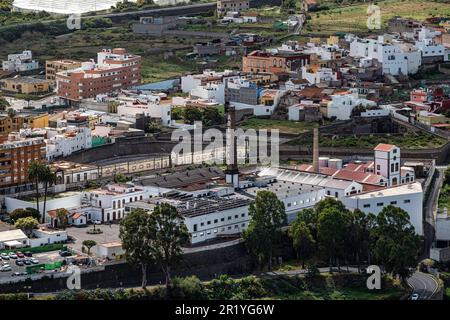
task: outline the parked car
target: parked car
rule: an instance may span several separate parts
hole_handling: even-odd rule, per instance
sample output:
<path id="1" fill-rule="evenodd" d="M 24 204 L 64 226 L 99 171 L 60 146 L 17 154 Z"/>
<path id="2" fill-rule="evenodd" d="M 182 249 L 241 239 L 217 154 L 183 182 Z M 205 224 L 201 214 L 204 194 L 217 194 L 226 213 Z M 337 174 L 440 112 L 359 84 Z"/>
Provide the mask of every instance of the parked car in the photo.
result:
<path id="1" fill-rule="evenodd" d="M 16 254 L 12 252 L 10 254 L 9 252 L 9 257 L 12 259 L 17 259 L 18 258 Z"/>
<path id="2" fill-rule="evenodd" d="M 31 258 L 30 261 L 32 264 L 39 264 L 39 260 L 35 258 Z"/>
<path id="3" fill-rule="evenodd" d="M 17 266 L 24 266 L 24 261 L 21 259 L 17 259 L 15 263 Z"/>
<path id="4" fill-rule="evenodd" d="M 0 266 L 0 271 L 3 272 L 12 271 L 12 269 L 10 265 L 5 265 L 1 267 Z"/>
<path id="5" fill-rule="evenodd" d="M 30 259 L 24 259 L 23 262 L 25 265 L 31 265 L 31 263 Z"/>
<path id="6" fill-rule="evenodd" d="M 20 276 L 23 274 L 20 272 L 15 272 L 11 275 L 14 276 Z"/>
<path id="7" fill-rule="evenodd" d="M 27 257 L 32 257 L 32 253 L 29 251 L 27 251 L 23 254 Z"/>
<path id="8" fill-rule="evenodd" d="M 14 254 L 16 254 L 18 258 L 24 258 L 25 256 L 22 252 L 18 251 Z"/>
<path id="9" fill-rule="evenodd" d="M 4 253 L 2 253 L 1 256 L 2 259 L 5 260 L 9 260 L 10 259 L 8 254 Z"/>
<path id="10" fill-rule="evenodd" d="M 93 224 L 97 224 L 97 225 L 101 224 L 101 221 L 99 220 L 93 220 L 93 222 L 92 220 Z"/>
<path id="11" fill-rule="evenodd" d="M 60 256 L 65 257 L 71 256 L 72 254 L 71 252 L 67 251 L 61 251 L 59 252 Z"/>

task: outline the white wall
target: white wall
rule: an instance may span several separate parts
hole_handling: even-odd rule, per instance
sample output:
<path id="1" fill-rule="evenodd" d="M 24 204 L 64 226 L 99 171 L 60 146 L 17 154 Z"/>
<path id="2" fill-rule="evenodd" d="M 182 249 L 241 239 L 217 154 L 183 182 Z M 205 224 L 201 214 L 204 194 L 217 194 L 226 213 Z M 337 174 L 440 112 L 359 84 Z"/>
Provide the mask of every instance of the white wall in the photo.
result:
<path id="1" fill-rule="evenodd" d="M 46 214 L 48 211 L 55 210 L 61 208 L 69 208 L 76 207 L 81 205 L 81 192 L 71 192 L 70 195 L 55 199 L 48 199 L 46 205 Z M 5 197 L 5 203 L 7 212 L 11 213 L 13 211 L 20 208 L 23 209 L 29 207 L 36 208 L 36 202 L 31 202 L 25 201 L 14 198 L 9 197 Z M 39 206 L 41 214 L 43 210 L 43 201 L 39 201 Z"/>

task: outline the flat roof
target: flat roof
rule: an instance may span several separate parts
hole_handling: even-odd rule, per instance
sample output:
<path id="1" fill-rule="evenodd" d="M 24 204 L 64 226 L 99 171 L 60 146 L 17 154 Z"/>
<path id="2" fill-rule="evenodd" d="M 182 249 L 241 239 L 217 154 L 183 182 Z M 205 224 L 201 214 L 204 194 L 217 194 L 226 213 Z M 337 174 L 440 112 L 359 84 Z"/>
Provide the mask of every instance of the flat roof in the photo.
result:
<path id="1" fill-rule="evenodd" d="M 399 186 L 395 186 L 368 192 L 362 193 L 357 195 L 351 196 L 348 198 L 363 199 L 371 199 L 377 197 L 392 196 L 396 196 L 414 193 L 422 192 L 422 186 L 418 181 L 413 183 L 405 184 Z"/>
<path id="2" fill-rule="evenodd" d="M 0 242 L 4 242 L 13 241 L 19 239 L 26 239 L 27 237 L 23 231 L 19 229 L 13 229 L 15 230 L 11 230 L 0 232 Z"/>

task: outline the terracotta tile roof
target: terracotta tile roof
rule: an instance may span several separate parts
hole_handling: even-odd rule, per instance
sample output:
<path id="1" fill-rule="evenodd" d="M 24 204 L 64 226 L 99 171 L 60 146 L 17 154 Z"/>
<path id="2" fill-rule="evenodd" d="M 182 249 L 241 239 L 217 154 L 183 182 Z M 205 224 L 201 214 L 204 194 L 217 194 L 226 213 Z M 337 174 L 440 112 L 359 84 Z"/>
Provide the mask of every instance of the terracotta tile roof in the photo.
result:
<path id="1" fill-rule="evenodd" d="M 388 152 L 394 149 L 396 145 L 386 144 L 381 143 L 377 145 L 374 149 L 376 151 Z"/>

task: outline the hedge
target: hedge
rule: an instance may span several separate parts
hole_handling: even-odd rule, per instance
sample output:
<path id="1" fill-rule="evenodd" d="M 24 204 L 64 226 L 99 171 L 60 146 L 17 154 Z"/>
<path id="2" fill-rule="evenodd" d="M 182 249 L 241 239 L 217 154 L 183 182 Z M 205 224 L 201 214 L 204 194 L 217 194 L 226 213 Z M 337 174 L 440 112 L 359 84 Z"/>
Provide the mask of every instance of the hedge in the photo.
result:
<path id="1" fill-rule="evenodd" d="M 60 250 L 65 246 L 62 244 L 52 244 L 48 245 L 36 247 L 28 248 L 13 249 L 5 250 L 1 250 L 0 253 L 6 253 L 19 251 L 24 252 L 39 253 L 53 251 Z"/>

